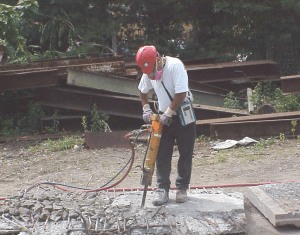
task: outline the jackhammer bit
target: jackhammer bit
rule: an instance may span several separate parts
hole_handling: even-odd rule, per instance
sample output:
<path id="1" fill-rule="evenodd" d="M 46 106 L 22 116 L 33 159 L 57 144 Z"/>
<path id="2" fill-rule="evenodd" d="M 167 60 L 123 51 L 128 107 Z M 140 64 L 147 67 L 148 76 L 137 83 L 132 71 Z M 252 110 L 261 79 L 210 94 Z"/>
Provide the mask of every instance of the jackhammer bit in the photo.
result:
<path id="1" fill-rule="evenodd" d="M 160 121 L 159 115 L 155 114 L 153 115 L 152 115 L 150 121 L 151 119 L 150 136 L 150 140 L 148 141 L 148 145 L 147 150 L 144 161 L 142 171 L 141 184 L 144 185 L 144 189 L 141 207 L 142 208 L 144 207 L 147 191 L 148 186 L 151 186 L 153 173 L 154 173 L 156 159 L 161 138 L 162 130 L 163 126 Z"/>

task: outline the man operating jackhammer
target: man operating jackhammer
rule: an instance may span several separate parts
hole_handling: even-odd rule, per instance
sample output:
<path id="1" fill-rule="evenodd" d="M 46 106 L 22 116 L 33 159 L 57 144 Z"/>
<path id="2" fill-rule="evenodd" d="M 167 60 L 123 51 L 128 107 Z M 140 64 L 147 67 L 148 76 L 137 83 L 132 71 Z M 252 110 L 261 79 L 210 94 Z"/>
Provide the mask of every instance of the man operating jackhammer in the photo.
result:
<path id="1" fill-rule="evenodd" d="M 195 139 L 195 123 L 196 119 L 192 105 L 192 96 L 188 86 L 188 76 L 183 63 L 180 59 L 167 56 L 161 56 L 156 50 L 155 46 L 143 46 L 137 52 L 136 57 L 136 61 L 143 73 L 141 80 L 138 87 L 141 101 L 143 108 L 143 119 L 146 123 L 150 123 L 150 119 L 153 113 L 148 102 L 148 91 L 153 88 L 158 98 L 158 108 L 160 116 L 160 121 L 163 125 L 161 140 L 156 159 L 156 173 L 158 190 L 157 188 L 153 202 L 154 205 L 161 205 L 167 202 L 169 199 L 171 164 L 174 144 L 176 139 L 180 156 L 177 164 L 176 195 L 176 203 L 182 203 L 188 200 L 187 191 L 189 187 L 191 177 L 193 152 Z"/>

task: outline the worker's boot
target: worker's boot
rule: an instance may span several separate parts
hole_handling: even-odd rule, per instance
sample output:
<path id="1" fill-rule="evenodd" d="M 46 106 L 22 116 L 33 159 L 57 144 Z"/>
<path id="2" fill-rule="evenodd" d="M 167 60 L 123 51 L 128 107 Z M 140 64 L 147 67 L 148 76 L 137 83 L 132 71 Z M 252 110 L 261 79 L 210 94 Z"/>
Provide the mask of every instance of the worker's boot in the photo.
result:
<path id="1" fill-rule="evenodd" d="M 162 205 L 168 201 L 169 200 L 169 196 L 167 191 L 165 189 L 159 188 L 156 191 L 156 192 L 153 202 L 154 205 Z"/>
<path id="2" fill-rule="evenodd" d="M 182 203 L 188 200 L 187 194 L 187 190 L 185 189 L 181 190 L 177 190 L 176 195 L 176 202 L 178 203 Z"/>

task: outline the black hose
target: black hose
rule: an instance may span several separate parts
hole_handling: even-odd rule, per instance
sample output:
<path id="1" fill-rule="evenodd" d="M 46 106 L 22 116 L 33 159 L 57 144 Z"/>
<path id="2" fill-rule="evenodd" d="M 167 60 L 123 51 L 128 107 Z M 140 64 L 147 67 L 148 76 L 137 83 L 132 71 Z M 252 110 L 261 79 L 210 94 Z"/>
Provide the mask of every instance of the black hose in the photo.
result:
<path id="1" fill-rule="evenodd" d="M 27 192 L 40 185 L 44 185 L 44 184 L 48 185 L 57 186 L 61 186 L 69 188 L 81 190 L 85 191 L 89 191 L 94 190 L 89 188 L 85 188 L 69 185 L 60 183 L 52 182 L 40 182 L 33 185 L 24 191 Z M 98 189 L 101 189 L 103 188 L 113 181 L 116 177 L 120 175 L 120 174 L 128 165 L 132 160 L 132 158 L 131 156 L 127 162 L 116 175 L 104 184 Z M 137 141 L 139 136 L 142 132 L 142 130 L 143 126 L 141 126 L 136 136 L 132 145 L 132 149 L 134 149 L 134 147 Z"/>

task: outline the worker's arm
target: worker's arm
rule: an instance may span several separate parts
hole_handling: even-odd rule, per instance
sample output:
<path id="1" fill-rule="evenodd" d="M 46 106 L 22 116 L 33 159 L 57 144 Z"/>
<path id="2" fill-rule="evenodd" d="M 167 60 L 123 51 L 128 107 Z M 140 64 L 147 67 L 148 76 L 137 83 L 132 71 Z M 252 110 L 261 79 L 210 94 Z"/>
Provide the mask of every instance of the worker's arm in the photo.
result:
<path id="1" fill-rule="evenodd" d="M 143 108 L 145 104 L 148 104 L 148 93 L 143 93 L 140 91 L 139 90 L 139 95 Z"/>
<path id="2" fill-rule="evenodd" d="M 150 119 L 153 114 L 153 111 L 151 109 L 149 104 L 148 103 L 148 93 L 142 93 L 140 90 L 139 94 L 140 98 L 143 108 L 143 119 L 145 123 L 150 123 Z"/>
<path id="3" fill-rule="evenodd" d="M 175 94 L 174 98 L 170 106 L 169 107 L 172 111 L 176 111 L 183 102 L 186 96 L 186 92 L 182 92 L 184 93 L 179 93 Z"/>
<path id="4" fill-rule="evenodd" d="M 184 100 L 186 96 L 186 92 L 182 93 L 176 93 L 173 100 L 171 104 L 160 118 L 160 122 L 164 125 L 170 125 L 171 120 L 172 116 L 178 108 L 182 103 Z"/>

